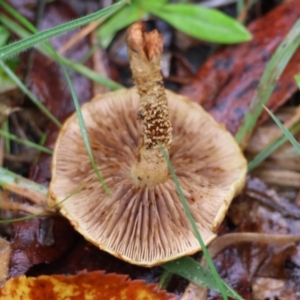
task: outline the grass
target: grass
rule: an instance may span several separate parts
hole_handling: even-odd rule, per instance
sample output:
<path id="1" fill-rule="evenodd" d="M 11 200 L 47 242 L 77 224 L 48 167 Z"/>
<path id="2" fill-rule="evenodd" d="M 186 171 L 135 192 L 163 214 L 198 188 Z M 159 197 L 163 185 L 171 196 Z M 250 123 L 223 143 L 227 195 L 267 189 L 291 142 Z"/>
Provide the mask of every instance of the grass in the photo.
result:
<path id="1" fill-rule="evenodd" d="M 174 182 L 179 196 L 187 216 L 197 239 L 208 264 L 210 268 L 210 271 L 205 269 L 204 267 L 198 264 L 196 267 L 193 267 L 193 262 L 191 262 L 192 259 L 184 257 L 172 262 L 164 264 L 163 267 L 172 272 L 179 274 L 184 277 L 187 278 L 184 274 L 188 274 L 194 279 L 193 281 L 197 283 L 196 278 L 200 280 L 205 282 L 205 286 L 209 286 L 210 289 L 214 289 L 219 291 L 222 295 L 224 299 L 228 299 L 227 295 L 232 297 L 235 299 L 242 299 L 239 295 L 230 288 L 228 286 L 219 276 L 207 249 L 206 245 L 203 241 L 196 224 L 193 218 L 188 204 L 185 198 L 178 179 L 176 175 L 173 167 L 170 161 L 168 156 L 163 147 L 160 147 L 164 157 L 166 161 L 170 172 Z M 186 273 L 181 272 L 180 266 Z M 212 282 L 215 285 L 208 285 Z M 208 282 L 204 281 L 206 280 L 211 280 Z M 230 294 L 230 292 L 234 292 L 234 294 Z M 177 267 L 179 268 L 177 271 Z"/>
<path id="2" fill-rule="evenodd" d="M 65 73 L 66 79 L 71 90 L 79 120 L 83 138 L 90 157 L 91 163 L 104 189 L 109 195 L 109 191 L 94 162 L 84 123 L 79 106 L 77 97 L 65 67 L 67 66 L 89 78 L 112 89 L 117 89 L 122 87 L 122 86 L 106 78 L 105 79 L 83 65 L 69 60 L 66 58 L 58 55 L 48 43 L 38 44 L 50 38 L 99 18 L 107 18 L 119 11 L 125 6 L 125 0 L 106 9 L 79 19 L 66 23 L 42 32 L 38 32 L 36 28 L 29 22 L 8 6 L 4 1 L 0 1 L 0 4 L 23 25 L 26 29 L 23 28 L 6 16 L 0 13 L 0 21 L 11 30 L 23 39 L 0 49 L 0 66 L 14 81 L 19 87 L 39 108 L 44 114 L 58 126 L 62 125 L 59 122 L 22 83 L 6 65 L 3 61 L 12 56 L 33 46 L 46 55 L 61 63 Z M 283 71 L 288 62 L 300 43 L 300 21 L 298 21 L 276 52 L 269 63 L 261 79 L 256 96 L 253 98 L 249 112 L 246 116 L 243 124 L 236 135 L 236 140 L 241 144 L 245 143 L 249 138 L 263 109 L 263 105 L 267 102 L 275 86 L 277 79 Z M 184 258 L 162 265 L 169 272 L 178 274 L 198 284 L 202 284 L 210 288 L 220 291 L 224 299 L 228 297 L 232 297 L 236 299 L 242 299 L 228 285 L 221 280 L 216 270 L 194 222 L 174 171 L 165 153 L 164 154 L 166 159 L 171 173 L 187 215 L 211 270 L 206 269 L 195 261 L 189 258 Z M 24 181 L 17 175 L 0 167 L 0 173 L 1 179 L 0 184 L 4 187 L 11 183 L 24 184 L 28 188 L 45 195 L 47 194 L 46 188 L 31 182 L 30 184 Z M 288 138 L 292 140 L 286 129 L 284 131 L 284 138 L 280 138 L 266 149 L 263 156 L 263 160 L 267 157 L 282 143 Z M 9 138 L 20 142 L 24 142 L 3 130 L 0 133 Z M 33 146 L 40 151 L 51 151 L 43 146 L 27 143 L 28 146 Z M 257 159 L 249 164 L 250 169 L 257 165 L 262 161 Z M 300 129 L 300 122 L 289 130 L 293 133 Z M 244 1 L 239 1 L 241 7 Z M 27 218 L 36 217 L 35 216 L 25 217 Z"/>
<path id="3" fill-rule="evenodd" d="M 102 76 L 90 69 L 84 65 L 70 60 L 65 57 L 58 55 L 48 43 L 37 45 L 37 50 L 49 57 L 55 60 L 59 57 L 59 61 L 68 67 L 81 74 L 91 80 L 107 87 L 110 89 L 115 90 L 123 87 L 123 86 L 109 79 Z M 34 28 L 34 31 L 29 31 L 23 28 L 6 16 L 0 13 L 0 21 L 15 34 L 24 39 L 30 37 L 32 32 L 37 32 L 37 29 Z"/>
<path id="4" fill-rule="evenodd" d="M 273 141 L 264 149 L 253 158 L 248 164 L 248 170 L 249 172 L 256 168 L 257 167 L 265 160 L 269 157 L 281 146 L 288 140 L 287 136 L 283 133 L 281 135 Z M 299 119 L 296 123 L 291 126 L 288 130 L 292 135 L 300 131 L 300 121 Z"/>
<path id="5" fill-rule="evenodd" d="M 91 165 L 101 185 L 105 192 L 108 196 L 112 196 L 110 191 L 95 162 L 90 144 L 89 139 L 89 137 L 87 133 L 87 129 L 85 123 L 81 110 L 78 98 L 70 77 L 66 69 L 62 63 L 61 66 L 62 67 L 69 87 L 71 91 L 72 96 L 76 111 L 80 128 L 82 136 L 87 152 Z"/>
<path id="6" fill-rule="evenodd" d="M 30 100 L 46 115 L 56 126 L 60 128 L 61 124 L 57 119 L 41 102 L 22 82 L 3 61 L 0 60 L 0 68 L 6 73 L 25 95 L 27 95 Z"/>
<path id="7" fill-rule="evenodd" d="M 17 175 L 5 169 L 0 168 L 0 175 L 4 175 L 3 177 L 3 181 L 0 181 L 0 185 L 5 188 L 13 182 L 17 181 L 20 186 L 30 190 L 30 192 L 34 191 L 40 193 L 41 197 L 39 198 L 43 199 L 43 197 L 46 199 L 48 193 L 48 189 L 32 181 Z M 66 201 L 71 197 L 80 191 L 84 186 L 80 186 L 62 200 L 54 205 L 39 213 L 34 214 L 18 218 L 8 219 L 4 220 L 0 220 L 0 224 L 4 224 L 24 221 L 41 216 L 43 216 L 52 211 L 61 205 L 65 201 Z M 41 207 L 45 207 L 47 203 L 41 203 Z"/>
<path id="8" fill-rule="evenodd" d="M 7 130 L 0 129 L 0 135 L 8 139 L 9 140 L 16 141 L 16 142 L 32 148 L 36 150 L 47 154 L 52 155 L 53 151 L 52 150 L 48 148 L 35 143 L 28 140 L 21 139 L 14 135 L 9 133 Z"/>
<path id="9" fill-rule="evenodd" d="M 122 6 L 126 5 L 124 1 L 120 1 L 120 2 L 112 5 L 107 8 L 101 10 L 83 17 L 77 19 L 40 32 L 37 32 L 33 35 L 10 44 L 1 48 L 0 51 L 0 60 L 5 60 L 40 43 L 46 41 L 52 37 L 54 37 L 87 24 L 98 19 L 102 17 L 108 17 L 119 10 Z M 2 1 L 0 3 L 3 6 L 6 2 Z M 28 26 L 28 22 L 24 25 Z M 21 19 L 24 21 L 24 18 Z"/>
<path id="10" fill-rule="evenodd" d="M 266 68 L 264 71 L 259 83 L 256 94 L 251 101 L 248 112 L 245 117 L 243 123 L 239 129 L 235 137 L 237 142 L 242 145 L 245 145 L 249 139 L 257 123 L 257 121 L 263 110 L 263 106 L 267 103 L 276 85 L 278 79 L 284 70 L 288 63 L 300 44 L 300 19 L 296 23 L 279 46 L 269 62 L 268 63 Z"/>

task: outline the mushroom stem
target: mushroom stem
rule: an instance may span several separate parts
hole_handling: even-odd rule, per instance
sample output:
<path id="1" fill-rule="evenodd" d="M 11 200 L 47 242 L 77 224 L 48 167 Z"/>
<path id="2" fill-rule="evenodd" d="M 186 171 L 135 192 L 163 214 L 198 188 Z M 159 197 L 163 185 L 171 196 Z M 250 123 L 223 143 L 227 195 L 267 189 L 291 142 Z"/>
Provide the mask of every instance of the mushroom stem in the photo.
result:
<path id="1" fill-rule="evenodd" d="M 132 169 L 132 176 L 135 182 L 139 185 L 145 185 L 152 186 L 165 181 L 168 175 L 168 168 L 160 149 L 160 145 L 168 154 L 172 138 L 172 129 L 169 116 L 168 104 L 161 73 L 161 56 L 163 45 L 163 40 L 161 35 L 155 30 L 149 33 L 145 33 L 143 24 L 140 22 L 134 24 L 129 28 L 127 42 L 128 51 L 132 73 L 140 98 L 140 109 L 137 116 L 142 120 L 143 125 L 142 142 L 138 150 L 137 159 Z"/>

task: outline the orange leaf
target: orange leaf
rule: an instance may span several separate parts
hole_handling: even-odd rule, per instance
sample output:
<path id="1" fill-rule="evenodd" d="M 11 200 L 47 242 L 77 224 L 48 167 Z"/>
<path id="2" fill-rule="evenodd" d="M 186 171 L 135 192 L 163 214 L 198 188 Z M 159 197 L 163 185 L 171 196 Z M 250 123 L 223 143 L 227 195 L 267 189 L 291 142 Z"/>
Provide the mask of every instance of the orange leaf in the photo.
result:
<path id="1" fill-rule="evenodd" d="M 23 276 L 17 278 L 13 278 L 7 281 L 5 285 L 0 290 L 0 299 L 3 300 L 30 300 L 41 299 L 62 300 L 110 300 L 114 299 L 131 300 L 175 300 L 177 296 L 169 294 L 164 291 L 158 291 L 157 284 L 145 284 L 145 282 L 140 280 L 130 280 L 127 275 L 108 274 L 104 274 L 104 271 L 95 271 L 90 273 L 82 272 L 73 276 L 57 275 L 49 276 L 43 275 L 36 278 Z"/>

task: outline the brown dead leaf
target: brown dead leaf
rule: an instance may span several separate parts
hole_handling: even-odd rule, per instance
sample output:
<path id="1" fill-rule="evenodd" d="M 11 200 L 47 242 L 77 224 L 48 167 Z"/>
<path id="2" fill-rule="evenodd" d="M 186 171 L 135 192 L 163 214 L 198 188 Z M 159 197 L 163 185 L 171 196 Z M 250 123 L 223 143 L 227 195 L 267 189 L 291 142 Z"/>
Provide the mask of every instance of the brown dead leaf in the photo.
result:
<path id="1" fill-rule="evenodd" d="M 267 278 L 259 277 L 254 279 L 253 286 L 253 300 L 270 299 L 277 299 L 284 300 L 299 299 L 300 295 L 299 289 L 296 282 L 294 281 L 285 282 L 284 280 L 280 280 L 272 278 Z"/>
<path id="2" fill-rule="evenodd" d="M 165 291 L 158 291 L 157 285 L 153 284 L 145 284 L 145 282 L 140 280 L 130 280 L 127 275 L 105 274 L 102 270 L 88 273 L 84 272 L 71 276 L 59 275 L 47 276 L 43 275 L 36 278 L 22 276 L 18 278 L 10 279 L 0 291 L 0 300 L 7 300 L 13 299 L 17 300 L 44 299 L 61 300 L 65 299 L 72 300 L 96 300 L 100 299 L 105 300 L 115 299 L 130 300 L 169 300 L 176 299 L 175 295 L 166 293 Z"/>
<path id="3" fill-rule="evenodd" d="M 300 15 L 300 0 L 292 0 L 277 6 L 274 10 L 251 23 L 248 28 L 254 38 L 251 41 L 237 45 L 225 47 L 209 58 L 199 70 L 191 83 L 183 88 L 181 92 L 200 104 L 211 113 L 216 120 L 225 124 L 232 133 L 236 133 L 248 110 L 250 102 L 255 92 L 262 74 L 268 62 L 278 46 L 298 19 Z M 273 110 L 281 106 L 293 93 L 297 91 L 297 87 L 294 81 L 294 75 L 300 72 L 300 49 L 298 49 L 288 64 L 282 75 L 278 80 L 273 93 L 267 105 Z M 269 116 L 265 112 L 264 118 Z"/>
<path id="4" fill-rule="evenodd" d="M 10 276 L 15 277 L 22 275 L 30 268 L 35 265 L 42 263 L 49 263 L 57 259 L 68 251 L 75 239 L 76 234 L 66 220 L 59 216 L 54 216 L 50 218 L 44 217 L 34 218 L 26 221 L 16 222 L 12 224 L 12 234 L 10 238 L 11 246 L 10 271 Z"/>
<path id="5" fill-rule="evenodd" d="M 30 89 L 48 109 L 52 114 L 60 120 L 64 120 L 68 115 L 74 111 L 74 106 L 70 91 L 67 84 L 63 71 L 58 63 L 36 51 L 34 58 L 33 64 L 29 74 L 30 85 Z M 47 4 L 43 18 L 40 25 L 41 30 L 48 29 L 60 24 L 79 17 L 69 4 L 58 2 Z M 91 98 L 91 90 L 92 86 L 90 80 L 76 72 L 70 72 L 70 76 L 72 80 L 77 96 L 81 104 Z M 87 53 L 90 47 L 88 38 L 84 38 L 66 52 L 66 57 L 76 62 L 80 61 Z M 71 31 L 51 39 L 51 44 L 55 49 L 59 48 L 70 38 L 76 35 L 76 31 Z M 87 61 L 88 66 L 91 61 Z"/>

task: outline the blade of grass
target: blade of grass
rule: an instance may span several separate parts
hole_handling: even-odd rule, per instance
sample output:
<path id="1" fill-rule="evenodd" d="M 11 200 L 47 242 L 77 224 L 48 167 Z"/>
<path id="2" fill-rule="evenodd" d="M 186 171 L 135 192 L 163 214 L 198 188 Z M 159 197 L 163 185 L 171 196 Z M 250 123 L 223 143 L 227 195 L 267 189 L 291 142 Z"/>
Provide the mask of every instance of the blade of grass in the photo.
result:
<path id="1" fill-rule="evenodd" d="M 253 170 L 254 169 L 266 159 L 281 146 L 287 141 L 287 137 L 283 134 L 280 136 L 272 142 L 264 149 L 259 153 L 249 162 L 248 166 L 248 170 L 249 172 Z M 288 131 L 292 134 L 296 134 L 300 129 L 300 120 L 296 122 L 288 128 Z M 296 74 L 295 79 L 297 84 L 299 89 L 300 89 L 300 76 Z"/>
<path id="2" fill-rule="evenodd" d="M 47 188 L 32 181 L 28 179 L 26 179 L 2 167 L 0 167 L 0 184 L 3 188 L 13 192 L 15 192 L 27 197 L 35 202 L 40 202 L 44 203 L 46 201 L 47 197 Z"/>
<path id="3" fill-rule="evenodd" d="M 120 2 L 112 5 L 106 8 L 96 12 L 69 22 L 59 25 L 50 29 L 45 30 L 37 33 L 27 38 L 20 40 L 8 45 L 1 48 L 0 51 L 0 59 L 4 60 L 39 43 L 49 39 L 50 38 L 59 35 L 63 33 L 77 28 L 90 22 L 98 19 L 104 16 L 109 16 L 115 13 L 125 5 L 124 1 Z"/>
<path id="4" fill-rule="evenodd" d="M 108 78 L 101 76 L 96 72 L 79 63 L 76 63 L 62 56 L 60 56 L 60 62 L 66 66 L 67 66 L 88 78 L 107 87 L 112 90 L 116 90 L 121 88 L 125 88 L 120 84 L 119 84 Z M 48 55 L 53 58 L 56 58 L 52 54 Z"/>
<path id="5" fill-rule="evenodd" d="M 164 270 L 161 276 L 160 275 L 159 285 L 159 289 L 161 290 L 165 290 L 171 279 L 173 275 L 173 273 L 168 271 L 169 270 L 165 269 Z"/>
<path id="6" fill-rule="evenodd" d="M 300 146 L 296 139 L 295 139 L 293 135 L 280 121 L 267 107 L 264 107 L 270 115 L 279 128 L 281 129 L 283 133 L 290 142 L 294 147 L 296 150 L 299 155 L 300 153 Z"/>
<path id="7" fill-rule="evenodd" d="M 5 151 L 6 153 L 10 153 L 10 142 L 9 138 L 5 138 Z M 4 122 L 2 127 L 4 131 L 9 132 L 9 125 L 8 120 L 4 120 L 6 121 Z"/>
<path id="8" fill-rule="evenodd" d="M 197 262 L 193 259 L 189 257 L 182 257 L 182 258 L 172 261 L 163 264 L 163 268 L 167 269 L 170 272 L 174 273 L 187 279 L 199 285 L 202 285 L 211 289 L 219 291 L 219 287 L 216 283 L 215 279 L 212 275 L 211 271 L 206 268 Z M 242 300 L 244 299 L 236 293 L 230 286 L 223 282 L 223 286 L 226 290 L 226 294 L 231 297 L 235 299 Z M 225 299 L 223 295 L 221 296 Z"/>
<path id="9" fill-rule="evenodd" d="M 30 215 L 28 216 L 17 218 L 4 220 L 0 220 L 0 224 L 11 223 L 18 222 L 22 221 L 29 220 L 36 217 L 42 216 L 48 211 L 46 211 L 39 213 Z M 57 207 L 65 201 L 67 200 L 78 192 L 82 189 L 84 185 L 81 185 L 80 187 L 76 189 L 70 194 L 62 200 L 54 205 L 48 208 L 48 210 L 51 210 Z"/>
<path id="10" fill-rule="evenodd" d="M 277 81 L 280 76 L 283 72 L 286 66 L 297 49 L 300 44 L 300 20 L 298 20 L 284 39 L 275 52 L 268 64 L 260 80 L 256 93 L 251 101 L 248 112 L 244 119 L 243 123 L 239 129 L 235 137 L 237 142 L 244 145 L 251 135 L 253 130 L 262 111 L 264 106 L 270 97 L 275 87 Z"/>
<path id="11" fill-rule="evenodd" d="M 61 123 L 56 119 L 56 117 L 51 114 L 51 113 L 39 100 L 22 82 L 11 70 L 4 62 L 0 60 L 0 66 L 4 71 L 15 83 L 23 92 L 23 93 L 27 95 L 31 100 L 47 117 L 55 124 L 59 127 L 61 127 Z"/>
<path id="12" fill-rule="evenodd" d="M 33 32 L 37 31 L 33 24 L 30 22 L 24 17 L 20 14 L 12 7 L 5 2 L 6 1 L 0 0 L 0 6 L 1 6 L 10 14 L 17 20 L 18 20 L 18 22 L 22 24 L 31 31 Z"/>
<path id="13" fill-rule="evenodd" d="M 160 144 L 160 148 L 163 155 L 167 163 L 170 172 L 176 187 L 177 191 L 183 206 L 186 214 L 189 220 L 195 235 L 200 245 L 204 255 L 210 268 L 215 280 L 218 287 L 218 290 L 222 295 L 224 299 L 228 299 L 224 288 L 223 282 L 219 276 L 211 258 L 205 245 L 197 228 L 197 226 L 193 218 L 187 202 L 185 198 L 178 179 L 176 175 L 172 165 L 166 152 L 162 146 Z"/>
<path id="14" fill-rule="evenodd" d="M 54 59 L 55 59 L 57 55 L 60 57 L 60 62 L 62 62 L 66 65 L 90 79 L 102 84 L 110 89 L 115 90 L 123 87 L 123 86 L 109 79 L 102 76 L 81 64 L 80 63 L 76 63 L 58 54 L 49 42 L 38 46 L 44 54 Z M 2 1 L 0 3 L 6 10 L 8 12 L 20 23 L 32 33 L 38 33 L 38 30 L 27 20 L 21 15 L 13 8 Z M 2 15 L 3 19 L 2 21 L 10 30 L 18 35 L 23 38 L 28 38 L 31 34 L 22 28 L 15 22 L 14 22 L 4 15 Z M 102 22 L 103 21 L 110 16 L 108 15 L 101 18 Z"/>
<path id="15" fill-rule="evenodd" d="M 9 32 L 4 26 L 0 25 L 0 47 L 4 46 L 9 38 L 10 34 L 9 36 Z"/>
<path id="16" fill-rule="evenodd" d="M 116 33 L 118 31 L 124 28 L 137 20 L 142 18 L 145 13 L 142 8 L 137 5 L 133 4 L 127 6 L 120 10 L 112 16 L 101 26 L 98 28 L 97 32 L 101 46 L 106 49 L 108 47 Z"/>
<path id="17" fill-rule="evenodd" d="M 96 82 L 101 84 L 113 90 L 123 88 L 123 86 L 113 81 L 108 78 L 102 76 L 85 66 L 79 63 L 77 63 L 62 56 L 58 55 L 56 51 L 50 46 L 47 42 L 46 44 L 37 45 L 37 49 L 47 56 L 55 60 L 59 57 L 60 62 L 76 71 L 77 72 Z M 10 19 L 6 16 L 0 13 L 0 21 L 8 28 L 14 33 L 18 35 L 19 37 L 24 38 L 31 36 L 29 32 Z M 38 32 L 35 27 L 33 32 Z"/>
<path id="18" fill-rule="evenodd" d="M 296 75 L 295 78 L 297 84 L 300 91 L 300 75 Z"/>
<path id="19" fill-rule="evenodd" d="M 276 139 L 271 143 L 251 160 L 248 165 L 248 170 L 249 172 L 253 170 L 254 169 L 266 159 L 281 146 L 287 141 L 287 137 L 283 134 L 281 136 Z M 294 124 L 290 127 L 289 128 L 290 133 L 293 134 L 297 133 L 300 129 L 300 120 Z"/>
<path id="20" fill-rule="evenodd" d="M 227 15 L 217 10 L 197 5 L 189 4 L 177 4 L 155 5 L 150 1 L 143 1 L 142 6 L 151 13 L 166 21 L 174 27 L 187 34 L 196 38 L 218 43 L 237 43 L 250 40 L 252 37 L 248 30 L 241 24 Z"/>
<path id="21" fill-rule="evenodd" d="M 45 133 L 43 133 L 40 139 L 39 144 L 39 145 L 44 146 L 45 143 L 47 138 L 47 134 Z M 40 158 L 41 154 L 39 151 L 35 157 L 32 163 L 32 165 L 36 165 L 38 162 Z"/>
<path id="22" fill-rule="evenodd" d="M 52 150 L 48 148 L 47 148 L 35 143 L 28 140 L 21 139 L 16 136 L 12 134 L 11 134 L 5 130 L 0 129 L 0 135 L 2 135 L 4 137 L 17 142 L 19 143 L 35 149 L 39 151 L 44 152 L 44 153 L 52 155 Z"/>
<path id="23" fill-rule="evenodd" d="M 82 136 L 91 164 L 96 175 L 102 187 L 107 195 L 110 196 L 111 194 L 108 187 L 100 173 L 100 172 L 95 162 L 91 148 L 87 131 L 83 116 L 81 110 L 78 98 L 77 97 L 75 90 L 69 75 L 64 65 L 62 63 L 61 65 L 65 76 L 71 92 L 75 107 L 81 132 Z"/>

